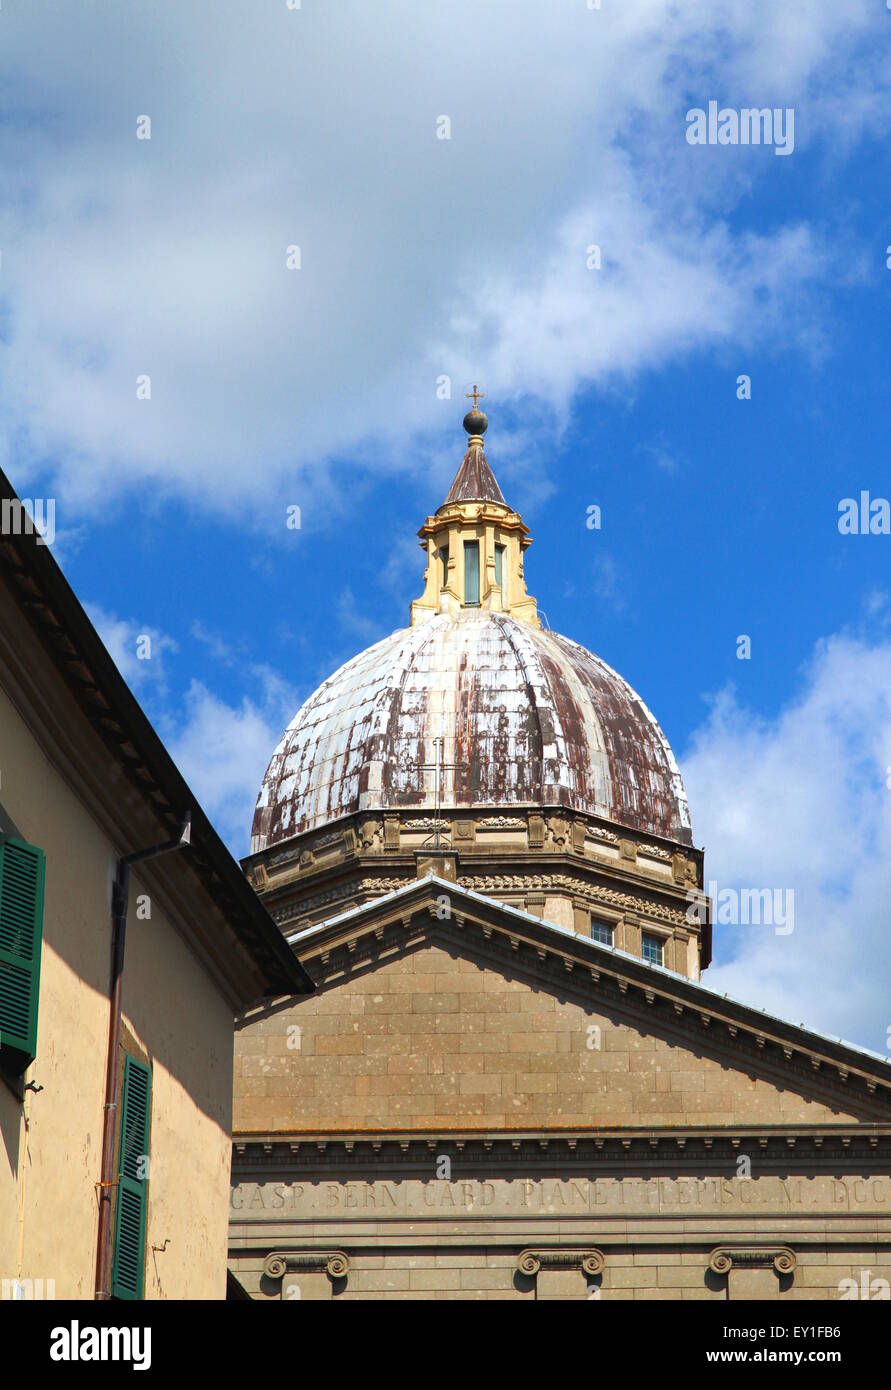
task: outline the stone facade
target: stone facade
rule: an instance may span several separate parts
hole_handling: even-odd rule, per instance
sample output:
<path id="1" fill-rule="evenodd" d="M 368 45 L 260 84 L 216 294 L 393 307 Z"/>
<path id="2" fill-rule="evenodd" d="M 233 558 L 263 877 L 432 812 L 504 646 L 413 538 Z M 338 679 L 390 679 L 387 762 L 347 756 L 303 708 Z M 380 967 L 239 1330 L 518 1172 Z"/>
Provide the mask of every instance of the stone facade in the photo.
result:
<path id="1" fill-rule="evenodd" d="M 309 984 L 215 835 L 61 575 L 52 555 L 33 532 L 0 534 L 0 844 L 20 843 L 43 858 L 45 890 L 26 932 L 21 930 L 23 890 L 4 866 L 0 882 L 0 1018 L 15 1020 L 20 998 L 11 987 L 30 947 L 28 1001 L 34 1018 L 33 1047 L 14 1056 L 0 1033 L 0 1298 L 93 1299 L 110 1291 L 97 1280 L 100 1196 L 110 1205 L 112 1231 L 126 1189 L 129 1233 L 139 1228 L 141 1255 L 127 1255 L 129 1295 L 151 1300 L 224 1298 L 226 1288 L 227 1216 L 232 1129 L 233 1015 L 257 997 Z M 123 855 L 169 842 L 191 808 L 189 848 L 134 864 L 131 875 L 118 1037 L 112 983 L 114 895 Z M 134 1062 L 150 1075 L 139 1189 L 122 1185 L 123 1072 Z M 111 1174 L 102 1166 L 108 1066 L 119 1061 Z M 4 509 L 16 495 L 0 472 L 0 496 Z"/>
<path id="2" fill-rule="evenodd" d="M 303 935 L 299 953 L 319 986 L 314 996 L 245 1019 L 236 1043 L 235 1128 L 230 1259 L 244 1287 L 260 1298 L 840 1298 L 848 1286 L 882 1289 L 891 1265 L 891 1066 L 715 996 L 698 985 L 441 881 L 427 879 Z"/>

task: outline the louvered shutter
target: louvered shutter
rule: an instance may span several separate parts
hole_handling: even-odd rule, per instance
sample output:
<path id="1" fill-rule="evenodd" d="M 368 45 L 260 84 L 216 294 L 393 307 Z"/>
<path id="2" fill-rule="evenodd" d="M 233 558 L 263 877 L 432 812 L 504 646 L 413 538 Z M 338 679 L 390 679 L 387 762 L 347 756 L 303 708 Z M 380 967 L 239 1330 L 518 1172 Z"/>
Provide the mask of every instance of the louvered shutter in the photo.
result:
<path id="1" fill-rule="evenodd" d="M 45 858 L 42 850 L 19 839 L 11 837 L 0 842 L 0 1047 L 5 1061 L 17 1071 L 23 1071 L 36 1056 L 36 1044 L 44 898 Z"/>
<path id="2" fill-rule="evenodd" d="M 112 1270 L 112 1296 L 121 1299 L 142 1299 L 146 1225 L 150 1115 L 151 1074 L 148 1067 L 127 1054 L 125 1060 L 122 1096 L 119 1167 Z"/>

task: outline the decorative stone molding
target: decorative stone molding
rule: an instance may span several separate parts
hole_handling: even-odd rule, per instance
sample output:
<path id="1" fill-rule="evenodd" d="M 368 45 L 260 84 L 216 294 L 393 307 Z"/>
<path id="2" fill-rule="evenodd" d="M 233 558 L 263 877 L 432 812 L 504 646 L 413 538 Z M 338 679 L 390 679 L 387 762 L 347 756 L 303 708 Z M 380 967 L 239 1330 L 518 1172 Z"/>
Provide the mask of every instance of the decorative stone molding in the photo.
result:
<path id="1" fill-rule="evenodd" d="M 345 1277 L 349 1269 L 349 1260 L 344 1252 L 338 1250 L 328 1251 L 275 1251 L 268 1254 L 264 1260 L 263 1273 L 273 1281 L 281 1280 L 288 1272 L 320 1273 L 325 1271 L 332 1280 Z"/>
<path id="2" fill-rule="evenodd" d="M 265 868 L 268 870 L 273 870 L 297 861 L 299 850 L 292 845 L 288 848 L 276 854 L 268 856 L 265 861 Z M 263 865 L 259 862 L 254 867 L 254 872 Z"/>
<path id="3" fill-rule="evenodd" d="M 835 1125 L 792 1127 L 772 1134 L 745 1126 L 657 1127 L 617 1130 L 613 1133 L 533 1130 L 483 1136 L 472 1130 L 439 1130 L 415 1136 L 397 1130 L 369 1135 L 360 1132 L 265 1135 L 261 1138 L 236 1135 L 233 1147 L 239 1169 L 263 1168 L 273 1170 L 297 1166 L 313 1171 L 332 1162 L 360 1165 L 360 1160 L 373 1162 L 376 1172 L 404 1169 L 406 1162 L 429 1164 L 429 1153 L 459 1153 L 481 1168 L 501 1168 L 506 1161 L 524 1168 L 556 1162 L 576 1176 L 599 1177 L 603 1171 L 659 1169 L 669 1159 L 674 1172 L 686 1177 L 688 1168 L 703 1176 L 693 1180 L 713 1184 L 717 1204 L 728 1165 L 741 1146 L 759 1147 L 762 1162 L 771 1175 L 782 1172 L 854 1175 L 878 1162 L 886 1173 L 891 1157 L 891 1125 L 881 1126 L 878 1134 L 864 1135 L 854 1123 L 840 1132 Z M 748 1247 L 721 1245 L 713 1253 L 733 1252 Z M 789 1139 L 795 1139 L 794 1162 L 789 1157 Z M 780 1251 L 779 1245 L 754 1248 Z"/>
<path id="4" fill-rule="evenodd" d="M 571 827 L 568 821 L 562 817 L 550 817 L 547 823 L 548 843 L 561 851 L 569 842 L 571 831 Z"/>
<path id="5" fill-rule="evenodd" d="M 773 1267 L 778 1275 L 793 1274 L 797 1263 L 796 1254 L 787 1246 L 774 1246 L 740 1245 L 718 1247 L 711 1252 L 708 1262 L 709 1269 L 719 1275 L 729 1273 L 732 1268 Z"/>
<path id="6" fill-rule="evenodd" d="M 358 838 L 360 847 L 364 850 L 376 850 L 380 849 L 381 826 L 379 821 L 373 818 L 368 818 L 359 823 L 358 830 Z"/>
<path id="7" fill-rule="evenodd" d="M 335 846 L 339 847 L 343 844 L 344 838 L 344 832 L 340 830 L 335 830 L 323 834 L 315 838 L 311 842 L 311 849 L 316 853 Z"/>
<path id="8" fill-rule="evenodd" d="M 621 912 L 644 911 L 648 917 L 681 927 L 688 923 L 685 912 L 673 909 L 659 902 L 646 901 L 631 894 L 597 885 L 581 882 L 577 877 L 561 874 L 529 874 L 531 875 L 461 876 L 458 882 L 464 887 L 489 896 L 497 896 L 502 891 L 521 893 L 538 890 L 564 893 L 570 896 L 582 898 L 593 906 L 601 904 L 610 906 Z"/>
<path id="9" fill-rule="evenodd" d="M 605 1266 L 605 1257 L 601 1251 L 593 1248 L 546 1247 L 542 1248 L 523 1250 L 518 1257 L 517 1264 L 518 1271 L 530 1277 L 536 1276 L 542 1268 L 549 1269 L 578 1269 L 589 1276 L 595 1276 L 601 1273 Z"/>
<path id="10" fill-rule="evenodd" d="M 280 907 L 271 907 L 271 915 L 276 922 L 281 925 L 287 924 L 297 918 L 308 916 L 322 908 L 328 907 L 357 896 L 378 896 L 401 887 L 411 881 L 412 874 L 408 871 L 403 878 L 368 878 L 343 884 L 327 892 L 307 897 Z"/>
<path id="11" fill-rule="evenodd" d="M 645 843 L 638 843 L 636 846 L 637 855 L 647 857 L 664 862 L 671 862 L 672 856 L 669 851 L 661 847 Z"/>
<path id="12" fill-rule="evenodd" d="M 526 829 L 526 822 L 524 818 L 504 815 L 484 816 L 478 823 L 480 829 Z"/>

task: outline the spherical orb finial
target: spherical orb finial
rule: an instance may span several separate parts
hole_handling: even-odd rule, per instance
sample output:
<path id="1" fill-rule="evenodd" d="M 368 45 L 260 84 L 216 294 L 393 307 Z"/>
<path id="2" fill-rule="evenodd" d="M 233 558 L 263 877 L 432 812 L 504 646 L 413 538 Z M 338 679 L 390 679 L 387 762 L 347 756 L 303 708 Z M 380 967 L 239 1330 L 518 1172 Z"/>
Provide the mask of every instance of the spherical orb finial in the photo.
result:
<path id="1" fill-rule="evenodd" d="M 475 407 L 465 415 L 463 422 L 463 426 L 468 435 L 473 436 L 482 436 L 488 428 L 488 420 L 485 414 Z"/>

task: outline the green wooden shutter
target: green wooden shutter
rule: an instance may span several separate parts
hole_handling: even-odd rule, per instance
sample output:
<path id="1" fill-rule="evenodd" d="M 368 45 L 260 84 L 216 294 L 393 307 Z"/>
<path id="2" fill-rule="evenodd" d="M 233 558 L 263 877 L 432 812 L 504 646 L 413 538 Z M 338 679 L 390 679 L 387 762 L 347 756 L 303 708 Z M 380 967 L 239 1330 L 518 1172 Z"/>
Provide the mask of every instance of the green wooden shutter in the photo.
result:
<path id="1" fill-rule="evenodd" d="M 35 1057 L 44 901 L 45 857 L 41 849 L 12 837 L 0 842 L 0 1045 L 4 1059 L 18 1071 L 23 1071 Z"/>
<path id="2" fill-rule="evenodd" d="M 148 1067 L 127 1054 L 125 1060 L 122 1094 L 119 1168 L 112 1271 L 112 1296 L 121 1299 L 141 1299 L 143 1291 L 149 1148 L 151 1075 Z"/>

